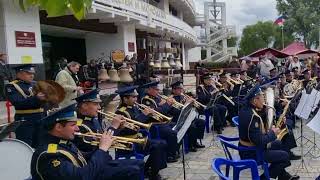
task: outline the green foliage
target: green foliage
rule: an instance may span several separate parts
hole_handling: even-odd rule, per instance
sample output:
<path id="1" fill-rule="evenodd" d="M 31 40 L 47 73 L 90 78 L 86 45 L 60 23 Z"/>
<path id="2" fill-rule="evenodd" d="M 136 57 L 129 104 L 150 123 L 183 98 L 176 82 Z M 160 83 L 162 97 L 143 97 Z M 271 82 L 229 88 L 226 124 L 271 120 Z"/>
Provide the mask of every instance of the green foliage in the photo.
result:
<path id="1" fill-rule="evenodd" d="M 27 11 L 28 8 L 32 6 L 37 6 L 41 9 L 46 11 L 48 13 L 48 17 L 52 17 L 61 16 L 71 13 L 76 17 L 79 21 L 85 17 L 87 10 L 91 7 L 92 1 L 93 0 L 18 0 L 19 2 L 20 7 L 23 11 Z"/>
<path id="2" fill-rule="evenodd" d="M 249 54 L 259 49 L 268 47 L 272 47 L 278 49 L 282 49 L 282 40 L 281 29 L 278 25 L 274 25 L 272 21 L 268 21 L 262 22 L 260 21 L 255 24 L 246 26 L 243 30 L 238 52 L 239 56 L 244 56 Z M 285 31 L 284 32 L 284 44 L 285 46 L 292 42 L 294 38 L 290 32 L 289 33 Z"/>
<path id="3" fill-rule="evenodd" d="M 319 45 L 318 41 L 320 24 L 319 22 L 320 16 L 319 10 L 320 10 L 320 0 L 277 0 L 277 9 L 280 14 L 286 14 L 287 18 L 284 25 L 286 31 L 294 33 L 297 38 L 301 38 L 304 40 L 305 44 L 308 48 Z"/>
<path id="4" fill-rule="evenodd" d="M 231 38 L 227 40 L 228 47 L 236 47 L 238 39 L 238 37 L 231 37 Z"/>

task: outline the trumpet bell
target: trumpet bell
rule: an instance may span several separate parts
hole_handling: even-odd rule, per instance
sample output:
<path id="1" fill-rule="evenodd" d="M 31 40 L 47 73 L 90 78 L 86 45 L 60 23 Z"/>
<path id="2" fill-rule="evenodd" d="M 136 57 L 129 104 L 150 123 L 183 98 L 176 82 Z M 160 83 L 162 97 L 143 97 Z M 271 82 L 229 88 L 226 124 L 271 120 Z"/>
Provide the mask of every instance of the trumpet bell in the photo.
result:
<path id="1" fill-rule="evenodd" d="M 133 82 L 133 80 L 129 72 L 129 69 L 125 68 L 121 69 L 120 68 L 119 73 L 120 81 L 123 82 Z"/>
<path id="2" fill-rule="evenodd" d="M 106 69 L 102 69 L 99 71 L 98 80 L 101 81 L 106 81 L 110 79 L 110 76 L 109 78 L 108 73 Z"/>
<path id="3" fill-rule="evenodd" d="M 109 71 L 109 76 L 111 81 L 115 82 L 119 82 L 120 80 L 120 78 L 116 69 L 112 69 L 110 70 Z"/>

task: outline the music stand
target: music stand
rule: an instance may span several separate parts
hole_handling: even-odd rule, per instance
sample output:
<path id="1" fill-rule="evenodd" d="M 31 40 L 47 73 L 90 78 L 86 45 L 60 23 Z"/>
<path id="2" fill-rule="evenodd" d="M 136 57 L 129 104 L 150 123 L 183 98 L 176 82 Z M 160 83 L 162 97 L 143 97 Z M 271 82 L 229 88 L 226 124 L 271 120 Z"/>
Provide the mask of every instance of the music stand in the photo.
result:
<path id="1" fill-rule="evenodd" d="M 11 132 L 15 132 L 16 129 L 22 124 L 26 122 L 25 120 L 21 120 L 19 121 L 15 121 L 13 122 L 0 125 L 0 141 L 1 141 L 8 136 Z"/>
<path id="2" fill-rule="evenodd" d="M 222 97 L 221 93 L 223 92 L 218 92 L 213 96 L 212 96 L 207 106 L 207 109 L 214 108 L 214 104 L 215 105 L 217 100 L 221 97 Z M 217 148 L 218 146 L 219 148 L 219 144 L 216 141 L 215 136 L 214 129 L 212 129 L 213 140 L 209 147 L 213 147 L 215 144 Z M 212 119 L 214 124 L 215 118 L 215 111 L 213 109 L 212 115 Z M 211 128 L 210 125 L 210 120 L 209 123 L 209 128 Z"/>

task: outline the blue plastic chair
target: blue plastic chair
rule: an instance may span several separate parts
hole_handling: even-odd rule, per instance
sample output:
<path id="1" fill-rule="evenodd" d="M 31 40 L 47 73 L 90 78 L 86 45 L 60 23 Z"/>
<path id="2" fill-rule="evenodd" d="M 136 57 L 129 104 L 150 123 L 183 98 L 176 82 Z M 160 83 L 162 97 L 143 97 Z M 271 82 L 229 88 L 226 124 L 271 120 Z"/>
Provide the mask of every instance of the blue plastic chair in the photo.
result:
<path id="1" fill-rule="evenodd" d="M 227 137 L 222 135 L 218 135 L 218 137 L 219 139 L 225 154 L 226 158 L 230 160 L 239 160 L 241 159 L 240 156 L 231 155 L 233 154 L 230 151 L 230 149 L 237 150 L 240 154 L 240 151 L 255 151 L 256 153 L 256 161 L 257 165 L 261 166 L 264 171 L 264 174 L 267 179 L 270 179 L 269 175 L 268 164 L 268 163 L 264 161 L 263 154 L 263 150 L 258 149 L 255 147 L 246 147 L 235 145 L 234 142 L 238 142 L 239 141 L 239 137 Z M 226 166 L 226 172 L 229 172 L 229 168 L 230 167 Z"/>
<path id="2" fill-rule="evenodd" d="M 232 117 L 232 121 L 238 128 L 239 126 L 239 116 L 236 116 Z"/>
<path id="3" fill-rule="evenodd" d="M 223 180 L 230 180 L 229 176 L 229 172 L 223 173 L 220 168 L 221 166 L 225 165 L 228 167 L 232 166 L 233 168 L 233 180 L 239 180 L 239 178 L 241 170 L 246 169 L 251 169 L 251 174 L 252 180 L 260 180 L 256 162 L 253 160 L 243 160 L 237 161 L 229 160 L 221 158 L 217 158 L 212 160 L 212 170 Z"/>

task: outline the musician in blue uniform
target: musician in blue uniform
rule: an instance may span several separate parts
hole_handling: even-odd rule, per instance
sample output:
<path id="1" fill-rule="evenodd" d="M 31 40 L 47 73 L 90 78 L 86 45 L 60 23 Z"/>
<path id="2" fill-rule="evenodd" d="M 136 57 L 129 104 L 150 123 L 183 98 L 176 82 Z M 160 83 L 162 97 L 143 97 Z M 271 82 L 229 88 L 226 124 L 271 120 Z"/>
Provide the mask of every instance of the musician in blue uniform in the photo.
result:
<path id="1" fill-rule="evenodd" d="M 78 105 L 78 117 L 81 121 L 81 125 L 79 122 L 79 131 L 82 133 L 94 132 L 95 133 L 102 133 L 109 130 L 113 131 L 115 135 L 119 136 L 119 129 L 125 121 L 123 120 L 121 115 L 113 117 L 111 121 L 110 119 L 110 123 L 106 123 L 105 127 L 102 126 L 102 121 L 98 119 L 98 112 L 101 108 L 100 106 L 101 100 L 99 96 L 99 91 L 96 89 L 91 91 L 76 98 Z M 125 172 L 128 167 L 134 166 L 138 166 L 140 170 L 141 175 L 143 175 L 144 166 L 144 162 L 141 160 L 132 159 L 118 160 L 114 160 L 113 161 L 111 157 L 111 161 L 105 164 L 107 168 L 114 169 L 119 172 Z M 75 137 L 74 142 L 79 149 L 87 155 L 86 159 L 90 159 L 90 155 L 97 150 L 97 146 L 85 143 L 81 137 Z M 85 138 L 88 140 L 91 138 Z"/>
<path id="2" fill-rule="evenodd" d="M 280 129 L 273 126 L 269 130 L 267 119 L 261 117 L 259 114 L 264 108 L 265 100 L 264 94 L 262 92 L 259 85 L 252 88 L 245 98 L 247 100 L 247 104 L 240 110 L 239 117 L 239 146 L 249 147 L 254 146 L 262 150 L 264 159 L 267 162 L 272 164 L 269 167 L 269 173 L 271 178 L 277 178 L 283 180 L 294 180 L 299 179 L 299 176 L 293 176 L 288 173 L 284 168 L 291 166 L 289 155 L 286 151 L 282 150 L 280 141 L 276 141 L 277 136 L 280 132 Z M 240 155 L 242 159 L 256 159 L 256 154 L 252 151 L 240 151 Z M 266 177 L 262 174 L 261 179 L 263 179 Z"/>
<path id="3" fill-rule="evenodd" d="M 99 141 L 99 147 L 93 152 L 88 161 L 75 145 L 71 142 L 79 129 L 77 125 L 78 121 L 75 110 L 75 104 L 71 105 L 50 114 L 42 121 L 48 133 L 44 138 L 43 144 L 39 145 L 32 157 L 31 166 L 32 180 L 74 180 L 78 179 L 87 180 L 125 180 L 129 179 L 140 180 L 140 169 L 139 165 L 126 166 L 126 168 L 112 167 L 106 164 L 112 163 L 112 159 L 108 152 L 108 150 L 114 142 L 112 137 L 113 133 L 112 129 L 103 133 Z"/>
<path id="4" fill-rule="evenodd" d="M 200 148 L 204 148 L 205 146 L 197 142 L 197 139 L 203 139 L 205 126 L 205 121 L 201 119 L 195 118 L 189 128 L 187 132 L 188 136 L 188 139 L 189 151 L 194 152 L 198 151 L 195 149 Z M 185 98 L 182 94 L 184 90 L 183 84 L 181 81 L 177 81 L 177 82 L 171 84 L 173 98 L 178 102 L 184 104 L 187 102 L 191 102 L 195 100 Z M 197 108 L 201 108 L 203 107 L 199 107 Z"/>
<path id="5" fill-rule="evenodd" d="M 162 177 L 158 174 L 160 170 L 167 167 L 167 163 L 166 161 L 167 157 L 166 153 L 167 145 L 165 141 L 163 140 L 152 139 L 148 139 L 146 146 L 144 148 L 139 145 L 135 146 L 137 152 L 146 155 L 150 154 L 145 164 L 145 171 L 150 180 L 158 180 Z M 137 98 L 138 94 L 136 90 L 137 86 L 125 86 L 120 88 L 115 92 L 120 95 L 121 103 L 117 109 L 116 114 L 120 114 L 126 117 L 131 119 L 145 124 L 149 123 L 148 119 L 149 120 L 151 113 L 148 109 L 141 110 L 134 104 L 137 102 Z M 122 128 L 119 133 L 122 136 L 135 136 L 139 132 L 126 128 Z M 128 153 L 128 151 L 125 151 L 121 153 Z"/>
<path id="6" fill-rule="evenodd" d="M 198 86 L 196 90 L 198 99 L 197 100 L 201 103 L 208 106 L 210 102 L 217 98 L 217 94 L 219 93 L 219 90 L 215 85 L 212 79 L 212 74 L 208 73 L 206 73 L 201 77 L 202 83 L 200 86 Z M 213 126 L 215 131 L 219 134 L 221 134 L 224 126 L 226 122 L 227 110 L 226 106 L 220 104 L 215 102 L 211 107 L 208 107 L 208 111 L 213 115 L 214 119 L 214 124 Z M 205 113 L 200 111 L 199 113 Z"/>
<path id="7" fill-rule="evenodd" d="M 30 64 L 20 65 L 22 66 L 15 67 L 16 73 L 16 80 L 13 81 L 6 85 L 6 92 L 8 99 L 12 104 L 15 108 L 15 115 L 14 117 L 15 121 L 25 120 L 26 122 L 19 126 L 16 131 L 16 138 L 25 142 L 31 146 L 35 148 L 37 146 L 39 139 L 40 121 L 43 116 L 42 102 L 47 97 L 41 92 L 37 93 L 39 94 L 34 94 L 32 90 L 33 86 L 37 83 L 34 81 L 34 77 L 35 71 L 34 66 Z"/>
<path id="8" fill-rule="evenodd" d="M 143 85 L 143 86 L 140 87 L 145 89 L 146 95 L 141 99 L 141 103 L 148 106 L 153 109 L 162 114 L 167 115 L 169 111 L 172 107 L 173 102 L 174 104 L 174 99 L 172 98 L 168 98 L 168 100 L 165 100 L 160 97 L 159 96 L 159 90 L 160 90 L 158 86 L 159 82 L 158 81 L 154 81 Z M 179 157 L 177 153 L 178 149 L 177 136 L 177 132 L 171 129 L 173 128 L 168 124 L 160 124 L 158 125 L 157 126 L 159 131 L 159 135 L 161 139 L 165 140 L 168 146 L 167 151 L 167 162 L 176 162 Z M 157 134 L 156 133 L 156 128 L 151 128 L 150 133 L 153 135 Z M 155 123 L 158 120 L 154 120 Z"/>

